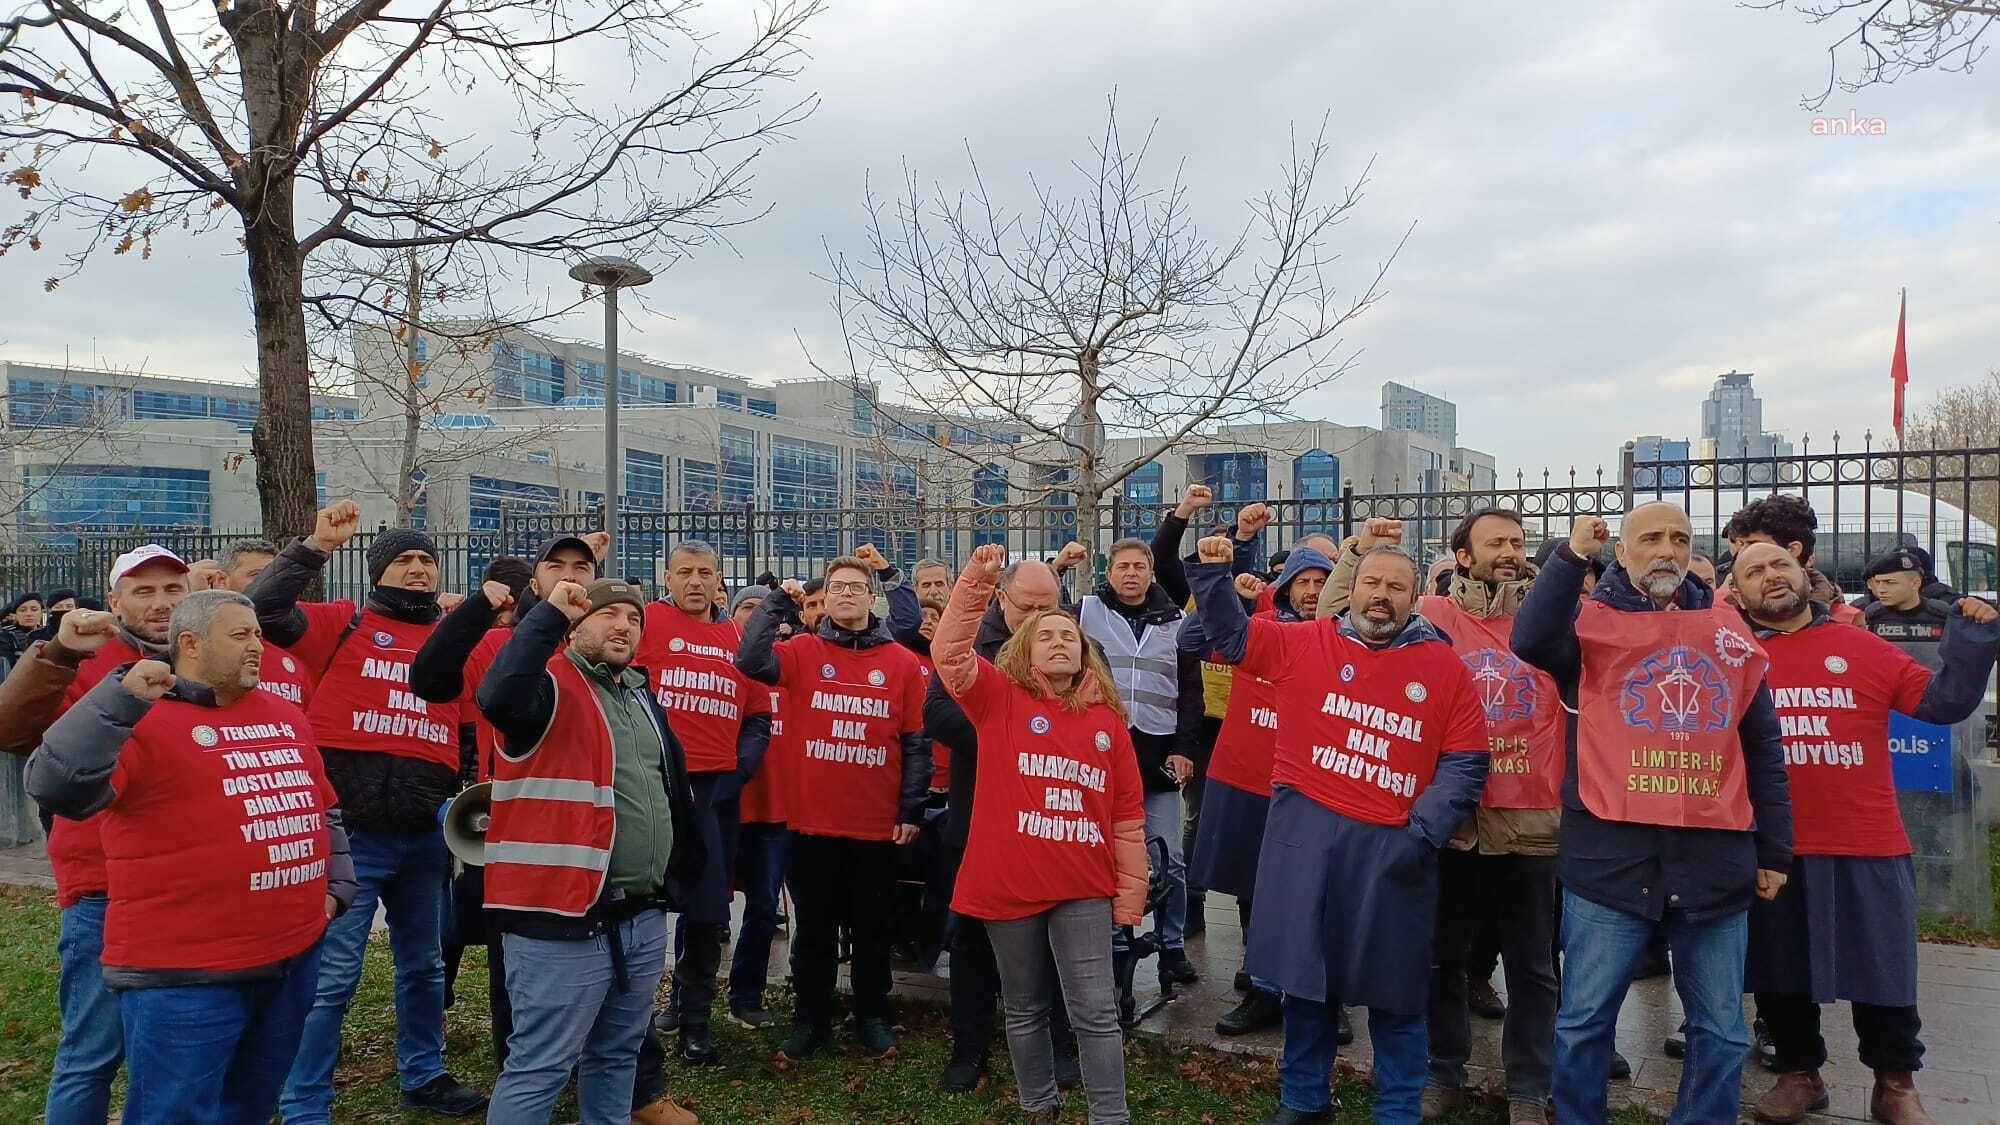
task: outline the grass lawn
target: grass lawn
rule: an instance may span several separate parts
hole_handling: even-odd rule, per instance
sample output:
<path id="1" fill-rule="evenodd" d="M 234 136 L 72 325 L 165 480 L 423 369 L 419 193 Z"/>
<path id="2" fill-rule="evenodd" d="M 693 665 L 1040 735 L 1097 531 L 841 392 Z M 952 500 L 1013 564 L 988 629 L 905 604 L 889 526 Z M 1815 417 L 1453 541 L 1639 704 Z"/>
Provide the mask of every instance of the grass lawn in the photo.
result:
<path id="1" fill-rule="evenodd" d="M 905 1004 L 901 1050 L 894 1060 L 868 1061 L 849 1042 L 794 1071 L 778 1072 L 767 1061 L 782 1033 L 751 1034 L 725 1022 L 717 1027 L 726 1062 L 716 1067 L 692 1068 L 670 1063 L 670 1089 L 694 1106 L 705 1123 L 967 1123 L 1019 1121 L 1003 1044 L 991 1083 L 972 1095 L 948 1095 L 938 1088 L 949 1040 L 942 1011 Z M 0 1100 L 0 1122 L 38 1121 L 50 1060 L 60 1032 L 56 1006 L 58 916 L 48 892 L 0 887 Z M 1275 1104 L 1276 1081 L 1273 1063 L 1205 1050 L 1170 1049 L 1153 1037 L 1139 1037 L 1127 1046 L 1129 1098 L 1135 1121 L 1243 1124 L 1261 1119 Z M 342 1123 L 433 1122 L 437 1119 L 400 1112 L 394 1064 L 394 1032 L 388 956 L 384 942 L 371 942 L 366 975 L 350 1014 L 335 1116 Z M 485 1024 L 487 1008 L 483 951 L 470 951 L 460 981 L 464 986 L 447 1021 L 447 1062 L 462 1081 L 489 1090 L 493 1077 Z M 1343 1074 L 1336 1089 L 1343 1124 L 1369 1121 L 1366 1079 Z M 1493 1102 L 1449 1120 L 1465 1124 L 1504 1121 L 1504 1107 Z M 1066 1121 L 1083 1122 L 1081 1093 L 1068 1095 Z M 1621 1125 L 1653 1125 L 1656 1119 L 1635 1111 L 1614 1116 Z M 566 1099 L 555 1120 L 574 1121 L 574 1107 Z"/>
<path id="2" fill-rule="evenodd" d="M 1984 946 L 1990 948 L 2000 948 L 2000 823 L 1989 828 L 1988 845 L 1988 859 L 1994 898 L 1993 921 L 1983 927 L 1974 925 L 1963 919 L 1943 916 L 1927 916 L 1919 919 L 1918 932 L 1923 940 L 1951 944 Z"/>

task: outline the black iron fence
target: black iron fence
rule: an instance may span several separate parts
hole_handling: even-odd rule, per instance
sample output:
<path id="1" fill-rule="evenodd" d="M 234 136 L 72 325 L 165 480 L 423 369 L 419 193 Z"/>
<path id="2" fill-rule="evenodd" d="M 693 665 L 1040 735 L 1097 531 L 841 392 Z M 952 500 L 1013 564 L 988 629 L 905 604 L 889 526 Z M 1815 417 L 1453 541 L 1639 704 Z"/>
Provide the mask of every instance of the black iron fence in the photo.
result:
<path id="1" fill-rule="evenodd" d="M 1512 487 L 1456 492 L 1356 493 L 1351 487 L 1334 497 L 1267 500 L 1275 515 L 1260 548 L 1275 553 L 1314 533 L 1339 540 L 1373 516 L 1403 520 L 1407 546 L 1426 561 L 1446 553 L 1450 530 L 1467 515 L 1486 507 L 1510 508 L 1524 515 L 1531 547 L 1566 534 L 1575 515 L 1598 514 L 1614 525 L 1638 503 L 1664 499 L 1690 512 L 1698 549 L 1718 559 L 1727 553 L 1722 531 L 1735 511 L 1763 495 L 1802 495 L 1819 513 L 1819 567 L 1850 592 L 1858 592 L 1866 564 L 1900 543 L 1927 548 L 1950 583 L 1964 591 L 1996 589 L 1996 528 L 2000 528 L 2000 448 L 1919 451 L 1833 450 L 1790 455 L 1635 462 L 1629 449 L 1616 470 L 1516 478 Z M 1150 537 L 1171 505 L 1141 505 L 1113 497 L 1099 508 L 1092 528 L 1084 528 L 1074 507 L 1018 506 L 943 508 L 915 504 L 893 508 L 621 512 L 615 559 L 608 571 L 656 587 L 667 546 L 694 538 L 715 547 L 732 586 L 766 574 L 788 577 L 816 574 L 827 560 L 867 541 L 905 569 L 924 557 L 960 565 L 979 544 L 999 543 L 1014 557 L 1051 555 L 1073 538 L 1104 548 L 1121 536 Z M 173 531 L 84 537 L 67 546 L 0 550 L 0 593 L 63 588 L 99 593 L 114 557 L 145 542 L 157 542 L 189 558 L 215 557 L 247 533 Z M 532 556 L 553 534 L 592 531 L 601 521 L 595 513 L 503 512 L 498 530 L 431 532 L 441 551 L 446 589 L 469 590 L 488 561 L 505 554 Z M 365 552 L 376 531 L 365 531 L 335 556 L 326 573 L 326 597 L 358 597 L 367 587 Z M 1183 549 L 1192 552 L 1196 535 L 1232 522 L 1246 501 L 1217 504 L 1198 513 Z"/>

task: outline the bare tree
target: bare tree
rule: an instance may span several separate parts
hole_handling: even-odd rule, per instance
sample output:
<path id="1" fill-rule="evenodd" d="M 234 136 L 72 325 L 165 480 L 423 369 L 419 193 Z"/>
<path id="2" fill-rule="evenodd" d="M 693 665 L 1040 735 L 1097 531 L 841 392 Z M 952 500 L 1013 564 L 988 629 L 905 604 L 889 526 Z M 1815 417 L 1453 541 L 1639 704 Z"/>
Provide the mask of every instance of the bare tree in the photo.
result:
<path id="1" fill-rule="evenodd" d="M 907 171 L 899 198 L 889 203 L 868 194 L 868 246 L 856 260 L 834 253 L 829 278 L 846 341 L 848 377 L 858 388 L 879 381 L 895 384 L 920 411 L 943 416 L 990 418 L 1023 436 L 1007 455 L 1030 466 L 1030 479 L 1009 484 L 1028 493 L 1073 495 L 1080 528 L 1095 529 L 1100 500 L 1137 468 L 1222 422 L 1283 417 L 1299 394 L 1339 377 L 1355 360 L 1340 331 L 1377 300 L 1393 251 L 1352 299 L 1338 300 L 1330 276 L 1332 234 L 1360 201 L 1367 174 L 1326 203 L 1317 185 L 1329 148 L 1324 132 L 1294 146 L 1278 186 L 1248 201 L 1249 218 L 1237 233 L 1214 242 L 1200 232 L 1178 173 L 1157 186 L 1145 178 L 1151 132 L 1134 148 L 1123 143 L 1114 101 L 1090 162 L 1071 165 L 1081 183 L 1075 196 L 1033 179 L 1034 204 L 1017 213 L 996 200 L 969 152 L 971 187 L 955 193 L 938 186 L 926 192 Z M 1107 457 L 1107 440 L 1139 438 L 1132 456 Z M 986 451 L 940 446 L 980 468 Z"/>
<path id="2" fill-rule="evenodd" d="M 252 442 L 266 531 L 284 535 L 309 527 L 315 498 L 305 302 L 314 255 L 329 248 L 460 248 L 489 255 L 562 260 L 608 251 L 643 256 L 657 270 L 751 213 L 744 212 L 755 153 L 812 110 L 813 97 L 766 106 L 767 88 L 797 75 L 805 26 L 822 0 L 773 0 L 741 46 L 711 53 L 691 0 L 422 0 L 414 10 L 392 9 L 389 0 L 221 0 L 172 6 L 164 0 L 116 0 L 107 8 L 69 0 L 30 0 L 0 27 L 0 153 L 3 176 L 33 207 L 0 233 L 0 250 L 41 246 L 51 231 L 68 226 L 80 237 L 44 286 L 51 291 L 101 249 L 150 256 L 155 240 L 172 232 L 239 227 L 256 336 L 261 407 Z M 502 104 L 514 131 L 497 140 L 453 139 L 445 120 L 473 113 L 475 95 Z M 632 105 L 618 101 L 618 77 L 647 92 Z"/>
<path id="3" fill-rule="evenodd" d="M 1989 35 L 2000 21 L 2000 0 L 1744 0 L 1744 6 L 1761 9 L 1788 9 L 1797 12 L 1814 25 L 1828 25 L 1840 34 L 1827 46 L 1827 81 L 1819 92 L 1801 97 L 1803 107 L 1819 111 L 1836 91 L 1852 93 L 1873 85 L 1893 83 L 1912 73 L 1928 70 L 1969 73 L 1983 55 Z"/>
<path id="4" fill-rule="evenodd" d="M 1988 449 L 2000 444 L 2000 368 L 1995 368 L 1977 383 L 1941 389 L 1906 425 L 1904 447 L 1913 450 L 1949 450 Z M 1937 469 L 1942 478 L 1938 496 L 1983 519 L 2000 510 L 2000 487 L 1989 479 L 1975 479 L 1968 489 L 1962 480 L 1966 467 L 1959 458 L 1939 458 Z M 1989 475 L 1991 467 L 1975 463 L 1970 472 L 1981 476 Z M 1908 487 L 1924 492 L 1928 484 L 1914 483 Z"/>

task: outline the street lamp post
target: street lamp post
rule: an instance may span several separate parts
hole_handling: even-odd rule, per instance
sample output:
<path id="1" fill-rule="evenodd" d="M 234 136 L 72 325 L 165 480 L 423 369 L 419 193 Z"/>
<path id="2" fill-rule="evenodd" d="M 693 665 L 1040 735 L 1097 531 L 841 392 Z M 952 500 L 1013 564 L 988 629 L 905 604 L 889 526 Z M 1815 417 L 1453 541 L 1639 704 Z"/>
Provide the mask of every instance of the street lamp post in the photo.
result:
<path id="1" fill-rule="evenodd" d="M 620 546 L 617 521 L 620 462 L 618 431 L 619 375 L 617 352 L 617 295 L 620 288 L 643 286 L 654 278 L 649 271 L 631 260 L 617 257 L 592 257 L 570 268 L 569 276 L 581 282 L 602 287 L 605 294 L 604 372 L 603 381 L 605 440 L 604 530 L 613 543 L 607 553 L 608 577 L 622 577 L 622 571 L 615 564 Z"/>

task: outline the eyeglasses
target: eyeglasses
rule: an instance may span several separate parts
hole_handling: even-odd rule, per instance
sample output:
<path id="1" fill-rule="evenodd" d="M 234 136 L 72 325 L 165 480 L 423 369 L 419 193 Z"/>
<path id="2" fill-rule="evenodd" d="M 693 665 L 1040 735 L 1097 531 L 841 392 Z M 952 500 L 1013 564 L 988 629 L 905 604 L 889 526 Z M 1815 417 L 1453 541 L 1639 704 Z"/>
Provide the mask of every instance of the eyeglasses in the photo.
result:
<path id="1" fill-rule="evenodd" d="M 869 592 L 870 584 L 864 581 L 830 581 L 824 584 L 824 589 L 831 594 L 864 594 Z"/>

